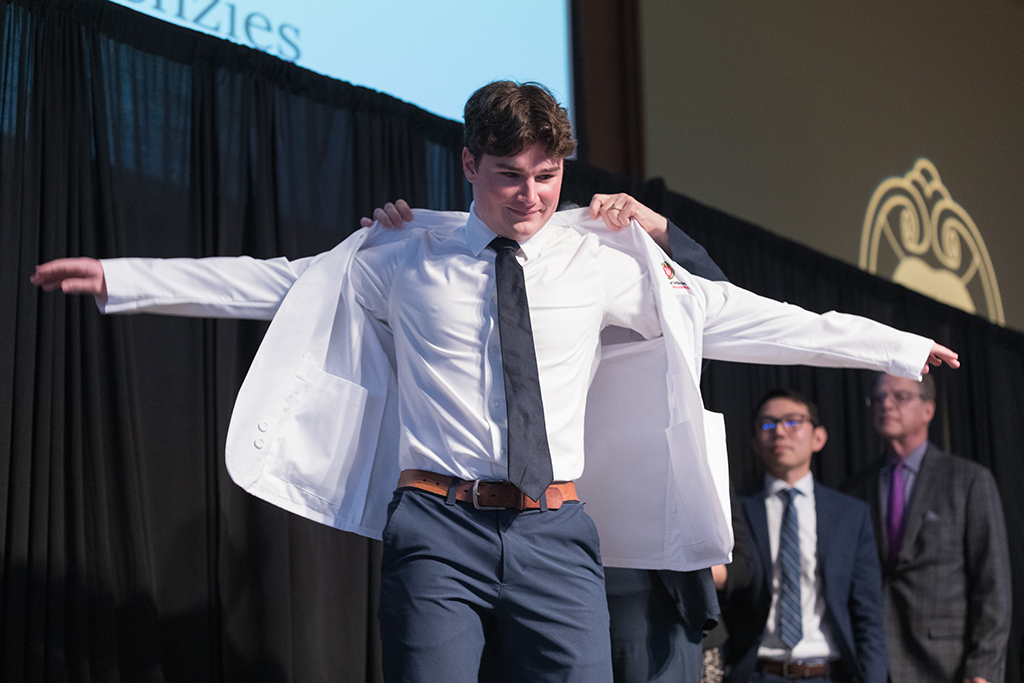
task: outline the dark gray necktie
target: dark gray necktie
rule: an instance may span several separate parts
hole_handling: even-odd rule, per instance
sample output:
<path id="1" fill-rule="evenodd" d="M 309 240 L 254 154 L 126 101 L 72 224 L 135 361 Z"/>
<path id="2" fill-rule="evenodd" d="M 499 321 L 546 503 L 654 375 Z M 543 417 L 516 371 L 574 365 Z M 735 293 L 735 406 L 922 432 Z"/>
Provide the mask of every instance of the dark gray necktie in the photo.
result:
<path id="1" fill-rule="evenodd" d="M 553 474 L 546 430 L 535 349 L 523 270 L 515 255 L 519 247 L 518 243 L 505 237 L 496 237 L 488 246 L 496 252 L 496 274 L 498 319 L 507 413 L 507 452 L 509 480 L 536 502 L 553 480 Z"/>
<path id="2" fill-rule="evenodd" d="M 785 489 L 779 492 L 784 504 L 778 551 L 778 561 L 780 565 L 779 593 L 776 605 L 777 617 L 777 635 L 791 650 L 802 638 L 802 616 L 800 575 L 801 559 L 799 544 L 799 523 L 794 498 L 799 492 L 795 489 Z"/>

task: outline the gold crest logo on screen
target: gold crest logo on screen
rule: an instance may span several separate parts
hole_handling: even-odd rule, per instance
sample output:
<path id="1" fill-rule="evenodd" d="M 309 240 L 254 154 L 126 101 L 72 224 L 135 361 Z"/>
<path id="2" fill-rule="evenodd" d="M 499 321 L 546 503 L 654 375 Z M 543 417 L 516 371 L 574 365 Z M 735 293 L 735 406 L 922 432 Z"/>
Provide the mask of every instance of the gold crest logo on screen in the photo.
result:
<path id="1" fill-rule="evenodd" d="M 990 258 L 979 230 L 965 209 L 956 202 L 942 183 L 937 169 L 930 160 L 921 157 L 906 175 L 887 179 L 879 185 L 870 201 L 863 224 L 859 263 L 862 270 L 884 277 L 939 301 L 1003 325 L 1005 321 L 997 282 Z"/>

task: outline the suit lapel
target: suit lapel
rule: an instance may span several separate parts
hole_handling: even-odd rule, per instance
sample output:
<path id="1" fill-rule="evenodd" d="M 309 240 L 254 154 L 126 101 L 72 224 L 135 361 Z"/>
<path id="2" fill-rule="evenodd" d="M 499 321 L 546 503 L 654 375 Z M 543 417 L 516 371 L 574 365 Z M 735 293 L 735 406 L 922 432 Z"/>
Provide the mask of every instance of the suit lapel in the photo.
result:
<path id="1" fill-rule="evenodd" d="M 818 485 L 816 481 L 814 491 L 816 516 L 817 560 L 819 574 L 824 582 L 823 589 L 827 587 L 826 568 L 830 566 L 828 560 L 832 547 L 832 535 L 831 530 L 835 522 L 837 512 L 834 497 L 831 490 Z M 827 591 L 822 590 L 823 595 Z"/>
<path id="2" fill-rule="evenodd" d="M 764 570 L 763 574 L 766 587 L 770 592 L 772 572 L 771 554 L 766 515 L 765 504 L 766 490 L 762 489 L 759 493 L 743 499 L 744 508 L 756 546 L 759 561 Z"/>
<path id="3" fill-rule="evenodd" d="M 868 478 L 868 484 L 867 499 L 870 505 L 874 534 L 879 557 L 888 558 L 888 537 L 886 525 L 883 521 L 880 514 L 881 508 L 880 500 L 881 474 L 885 461 L 884 457 L 874 465 L 875 470 L 874 475 Z M 883 558 L 883 567 L 887 563 Z"/>
<path id="4" fill-rule="evenodd" d="M 903 561 L 908 560 L 916 538 L 920 531 L 938 482 L 934 454 L 935 447 L 929 443 L 912 489 L 910 508 L 905 523 L 903 538 L 898 560 Z"/>

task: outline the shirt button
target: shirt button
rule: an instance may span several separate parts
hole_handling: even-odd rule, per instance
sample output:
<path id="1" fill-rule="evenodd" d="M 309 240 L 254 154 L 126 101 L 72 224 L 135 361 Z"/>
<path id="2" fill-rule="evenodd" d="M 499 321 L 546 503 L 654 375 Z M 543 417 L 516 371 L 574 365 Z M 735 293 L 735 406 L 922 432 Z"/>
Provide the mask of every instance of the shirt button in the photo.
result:
<path id="1" fill-rule="evenodd" d="M 497 400 L 493 400 L 495 401 L 492 401 L 492 407 L 497 408 L 500 404 L 501 403 Z"/>
<path id="2" fill-rule="evenodd" d="M 505 454 L 506 456 L 506 448 L 502 447 L 501 449 L 500 447 L 500 455 L 504 456 Z"/>
<path id="3" fill-rule="evenodd" d="M 269 423 L 266 421 L 261 421 L 258 425 L 258 429 L 262 432 L 266 432 L 269 428 Z"/>
<path id="4" fill-rule="evenodd" d="M 258 438 L 253 442 L 256 449 L 262 449 L 265 443 L 263 439 L 262 438 Z"/>
<path id="5" fill-rule="evenodd" d="M 496 346 L 492 346 L 490 350 L 491 350 L 492 353 L 499 353 L 499 348 Z"/>

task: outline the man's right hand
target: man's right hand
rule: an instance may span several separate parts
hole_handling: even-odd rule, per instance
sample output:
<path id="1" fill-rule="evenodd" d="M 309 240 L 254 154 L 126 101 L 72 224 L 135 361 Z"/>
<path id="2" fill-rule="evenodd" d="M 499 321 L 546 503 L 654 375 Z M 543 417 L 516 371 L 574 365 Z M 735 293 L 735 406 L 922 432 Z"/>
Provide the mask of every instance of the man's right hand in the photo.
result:
<path id="1" fill-rule="evenodd" d="M 92 294 L 101 304 L 107 300 L 107 291 L 104 272 L 101 262 L 95 259 L 80 257 L 58 259 L 36 266 L 36 271 L 30 278 L 30 282 L 48 292 L 59 288 L 66 294 Z"/>
<path id="2" fill-rule="evenodd" d="M 360 221 L 360 225 L 365 228 L 370 226 L 376 221 L 386 228 L 393 229 L 397 229 L 401 227 L 403 223 L 413 220 L 412 210 L 404 199 L 399 199 L 395 202 L 385 204 L 383 208 L 378 208 L 373 211 L 373 218 L 363 217 Z"/>

